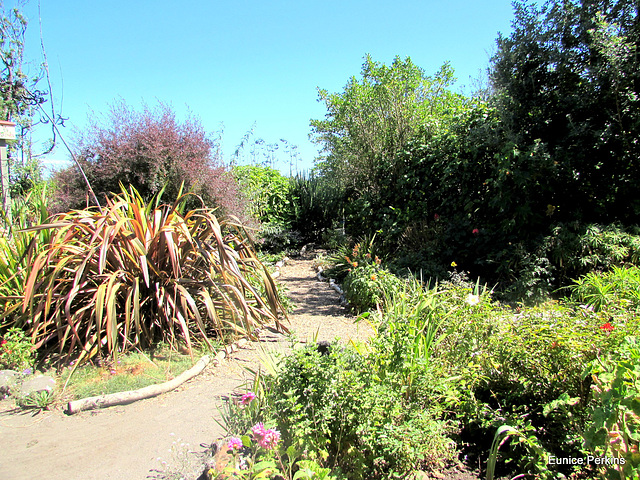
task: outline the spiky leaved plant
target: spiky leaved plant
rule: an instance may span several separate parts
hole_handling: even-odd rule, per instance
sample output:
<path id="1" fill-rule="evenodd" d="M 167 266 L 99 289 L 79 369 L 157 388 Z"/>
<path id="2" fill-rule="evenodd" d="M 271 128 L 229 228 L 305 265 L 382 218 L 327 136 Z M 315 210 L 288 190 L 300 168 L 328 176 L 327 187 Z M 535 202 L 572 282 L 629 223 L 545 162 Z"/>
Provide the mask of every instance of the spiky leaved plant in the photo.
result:
<path id="1" fill-rule="evenodd" d="M 51 234 L 50 230 L 26 231 L 31 225 L 46 223 L 49 217 L 48 210 L 48 198 L 49 192 L 46 184 L 41 184 L 34 188 L 25 196 L 12 199 L 12 215 L 13 223 L 10 230 L 0 228 L 0 298 L 15 300 L 22 295 L 24 282 L 30 270 L 30 261 L 43 247 L 49 241 Z M 4 324 L 0 320 L 0 334 L 4 331 Z"/>
<path id="2" fill-rule="evenodd" d="M 107 200 L 106 208 L 79 210 L 59 215 L 52 223 L 34 227 L 30 230 L 51 229 L 53 233 L 46 249 L 34 256 L 24 283 L 24 292 L 19 301 L 9 302 L 3 316 L 27 331 L 36 346 L 69 357 L 87 358 L 103 352 L 112 355 L 134 348 L 148 347 L 161 340 L 175 346 L 182 342 L 190 352 L 195 339 L 210 346 L 210 338 L 231 333 L 251 336 L 258 325 L 273 321 L 277 327 L 286 330 L 278 316 L 284 313 L 272 277 L 257 258 L 248 234 L 237 219 L 229 218 L 219 221 L 212 210 L 204 208 L 181 213 L 182 194 L 172 206 L 159 204 L 158 198 L 147 205 L 133 188 L 128 191 L 123 188 L 122 193 Z"/>

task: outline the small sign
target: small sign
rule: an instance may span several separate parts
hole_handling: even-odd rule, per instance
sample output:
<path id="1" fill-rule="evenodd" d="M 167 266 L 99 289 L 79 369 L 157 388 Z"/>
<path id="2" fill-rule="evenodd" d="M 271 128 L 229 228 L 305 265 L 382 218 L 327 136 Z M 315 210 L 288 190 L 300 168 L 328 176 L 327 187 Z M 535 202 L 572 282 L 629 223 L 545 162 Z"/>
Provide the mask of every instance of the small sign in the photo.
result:
<path id="1" fill-rule="evenodd" d="M 15 129 L 15 123 L 7 121 L 0 121 L 0 140 L 13 140 L 16 138 Z"/>

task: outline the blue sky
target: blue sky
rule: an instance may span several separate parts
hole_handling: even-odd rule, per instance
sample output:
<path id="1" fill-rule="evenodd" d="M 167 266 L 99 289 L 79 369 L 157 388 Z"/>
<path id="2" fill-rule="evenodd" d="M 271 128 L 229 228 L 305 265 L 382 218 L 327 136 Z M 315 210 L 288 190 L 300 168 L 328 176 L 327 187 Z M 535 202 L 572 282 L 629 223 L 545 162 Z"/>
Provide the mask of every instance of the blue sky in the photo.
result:
<path id="1" fill-rule="evenodd" d="M 90 111 L 102 113 L 119 97 L 138 109 L 142 104 L 169 103 L 183 120 L 189 110 L 200 118 L 206 130 L 217 133 L 224 125 L 222 148 L 227 160 L 255 121 L 254 139 L 276 144 L 281 138 L 298 147 L 300 169 L 311 167 L 318 148 L 308 140 L 310 118 L 323 118 L 325 107 L 317 101 L 317 86 L 333 92 L 341 91 L 351 76 L 359 74 L 364 55 L 370 53 L 374 60 L 389 63 L 397 55 L 410 58 L 431 75 L 446 61 L 450 61 L 459 80 L 456 89 L 462 89 L 487 66 L 498 32 L 509 33 L 513 16 L 510 0 L 392 1 L 218 1 L 112 0 L 106 3 L 83 0 L 41 0 L 42 31 L 52 78 L 55 102 L 68 120 L 63 135 L 72 141 L 75 129 L 83 129 Z M 22 9 L 30 21 L 27 40 L 27 58 L 36 64 L 41 61 L 37 0 L 30 0 Z M 47 160 L 60 161 L 69 159 L 65 151 L 59 146 Z M 288 158 L 281 147 L 277 152 L 282 162 L 277 166 L 288 173 Z M 19 2 L 5 0 L 5 9 Z M 38 138 L 47 138 L 47 131 L 41 131 Z"/>

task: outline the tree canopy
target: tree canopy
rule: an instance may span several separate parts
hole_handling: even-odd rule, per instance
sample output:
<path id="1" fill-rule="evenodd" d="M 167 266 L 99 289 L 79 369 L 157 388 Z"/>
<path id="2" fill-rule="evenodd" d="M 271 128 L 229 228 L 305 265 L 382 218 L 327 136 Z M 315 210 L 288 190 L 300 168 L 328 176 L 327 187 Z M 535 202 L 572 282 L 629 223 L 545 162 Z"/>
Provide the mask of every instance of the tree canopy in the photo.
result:
<path id="1" fill-rule="evenodd" d="M 428 76 L 408 58 L 396 57 L 390 66 L 374 61 L 368 54 L 362 66 L 361 78 L 352 77 L 340 93 L 332 93 L 318 88 L 319 98 L 328 107 L 325 120 L 311 120 L 312 134 L 316 142 L 322 145 L 324 155 L 316 167 L 323 172 L 360 191 L 377 188 L 374 175 L 379 162 L 392 162 L 398 152 L 420 128 L 437 128 L 443 116 L 448 115 L 462 103 L 463 99 L 449 90 L 454 81 L 453 70 L 448 63 L 443 65 L 433 77 Z"/>
<path id="2" fill-rule="evenodd" d="M 103 118 L 92 117 L 87 129 L 75 141 L 75 154 L 100 200 L 107 194 L 120 191 L 120 183 L 133 186 L 147 201 L 165 187 L 164 196 L 169 201 L 174 201 L 183 181 L 185 189 L 201 196 L 208 206 L 221 208 L 227 213 L 241 214 L 236 185 L 232 175 L 223 165 L 217 153 L 216 143 L 203 128 L 198 119 L 191 117 L 180 123 L 170 107 L 162 103 L 154 108 L 144 107 L 142 111 L 136 111 L 122 101 L 113 104 L 108 115 Z M 55 179 L 58 186 L 58 209 L 65 210 L 86 205 L 86 187 L 77 168 L 73 166 L 56 174 Z"/>
<path id="3" fill-rule="evenodd" d="M 546 149 L 555 168 L 550 183 L 557 193 L 555 200 L 559 215 L 588 220 L 637 222 L 640 214 L 640 199 L 636 193 L 640 175 L 638 160 L 640 153 L 640 68 L 638 50 L 640 35 L 637 0 L 564 1 L 552 0 L 539 7 L 534 2 L 516 2 L 512 35 L 498 38 L 498 51 L 493 59 L 491 77 L 503 122 L 509 133 L 509 140 L 518 148 L 525 149 L 537 142 Z"/>

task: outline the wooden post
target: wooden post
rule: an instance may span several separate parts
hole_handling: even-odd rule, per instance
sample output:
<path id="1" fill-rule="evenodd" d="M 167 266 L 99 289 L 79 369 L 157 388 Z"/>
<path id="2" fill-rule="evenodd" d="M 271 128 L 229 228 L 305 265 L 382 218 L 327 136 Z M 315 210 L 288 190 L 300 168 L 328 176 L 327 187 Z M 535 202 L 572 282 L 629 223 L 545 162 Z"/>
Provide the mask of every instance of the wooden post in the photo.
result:
<path id="1" fill-rule="evenodd" d="M 0 174 L 2 207 L 4 212 L 6 224 L 6 231 L 10 236 L 11 232 L 12 221 L 11 208 L 11 203 L 9 187 L 9 174 L 7 148 L 6 140 L 13 140 L 16 138 L 15 133 L 15 123 L 8 121 L 4 121 L 0 120 Z"/>

